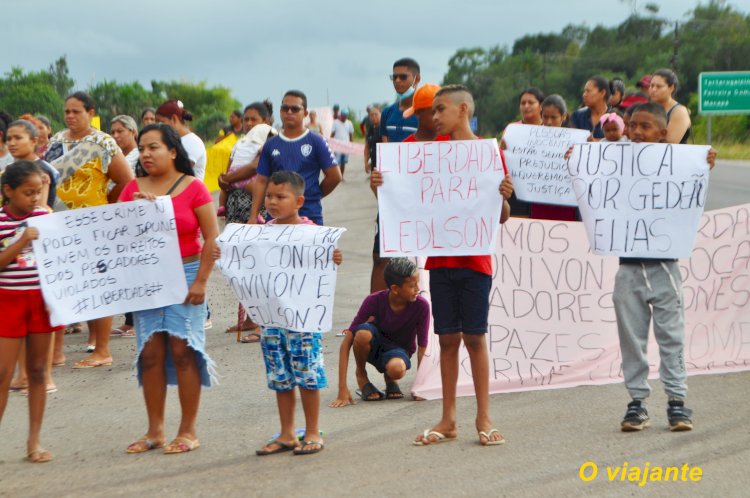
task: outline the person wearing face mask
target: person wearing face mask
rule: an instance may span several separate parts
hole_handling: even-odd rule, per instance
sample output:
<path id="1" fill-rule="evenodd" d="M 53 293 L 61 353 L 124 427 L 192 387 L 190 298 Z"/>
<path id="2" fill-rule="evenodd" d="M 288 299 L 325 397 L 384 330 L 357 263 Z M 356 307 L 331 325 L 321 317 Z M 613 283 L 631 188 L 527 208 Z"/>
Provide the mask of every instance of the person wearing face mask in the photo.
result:
<path id="1" fill-rule="evenodd" d="M 420 81 L 420 68 L 418 63 L 410 58 L 403 58 L 396 61 L 393 65 L 393 72 L 390 76 L 397 95 L 397 101 L 383 109 L 381 116 L 380 128 L 383 142 L 401 142 L 408 136 L 417 131 L 418 121 L 416 116 L 404 117 L 402 112 L 411 107 L 414 93 Z"/>

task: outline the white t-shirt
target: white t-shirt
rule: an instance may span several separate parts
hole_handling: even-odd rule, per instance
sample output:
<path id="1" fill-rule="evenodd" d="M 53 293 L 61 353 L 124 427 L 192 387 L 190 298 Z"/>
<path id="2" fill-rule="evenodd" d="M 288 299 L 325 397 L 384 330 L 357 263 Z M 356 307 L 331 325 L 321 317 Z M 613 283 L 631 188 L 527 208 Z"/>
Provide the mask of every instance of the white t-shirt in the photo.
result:
<path id="1" fill-rule="evenodd" d="M 193 166 L 195 177 L 203 181 L 205 176 L 207 154 L 205 146 L 200 138 L 196 134 L 191 132 L 186 135 L 181 137 L 181 141 L 188 155 L 189 159 L 193 162 Z"/>
<path id="2" fill-rule="evenodd" d="M 333 133 L 333 138 L 340 141 L 349 142 L 351 136 L 354 132 L 353 123 L 347 119 L 344 123 L 338 119 L 334 120 L 332 129 Z"/>
<path id="3" fill-rule="evenodd" d="M 137 147 L 125 156 L 125 158 L 132 171 L 135 173 L 136 169 L 137 161 L 138 163 L 140 153 Z"/>
<path id="4" fill-rule="evenodd" d="M 13 157 L 8 150 L 6 153 L 4 156 L 0 156 L 0 172 L 2 172 L 7 166 L 11 164 L 15 161 Z"/>

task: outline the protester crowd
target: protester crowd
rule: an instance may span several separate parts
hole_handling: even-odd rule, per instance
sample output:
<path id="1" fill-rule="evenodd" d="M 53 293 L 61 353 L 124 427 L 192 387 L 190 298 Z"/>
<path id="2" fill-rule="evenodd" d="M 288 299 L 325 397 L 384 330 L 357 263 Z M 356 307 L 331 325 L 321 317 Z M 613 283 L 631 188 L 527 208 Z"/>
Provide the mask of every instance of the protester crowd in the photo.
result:
<path id="1" fill-rule="evenodd" d="M 53 457 L 39 442 L 47 392 L 57 391 L 52 368 L 67 365 L 63 347 L 66 334 L 82 332 L 83 324 L 52 327 L 44 303 L 31 242 L 41 235 L 24 220 L 60 209 L 72 210 L 165 195 L 172 196 L 181 257 L 189 289 L 184 303 L 126 314 L 124 323 L 113 328 L 112 316 L 87 322 L 89 355 L 71 366 L 77 369 L 92 369 L 113 364 L 110 336 L 137 338 L 136 378 L 143 388 L 148 430 L 125 449 L 130 454 L 161 448 L 168 454 L 189 452 L 200 447 L 196 426 L 201 389 L 213 384 L 215 366 L 205 347 L 210 308 L 228 304 L 209 301 L 205 286 L 219 251 L 216 244 L 220 217 L 227 223 L 324 224 L 321 199 L 331 194 L 342 180 L 348 155 L 332 151 L 327 139 L 351 142 L 355 131 L 346 109 L 334 108 L 334 127 L 326 138 L 302 91 L 288 90 L 280 104 L 281 128 L 274 126 L 273 106 L 269 100 L 254 102 L 233 113 L 220 139 L 233 135 L 236 141 L 229 162 L 218 180 L 221 191 L 218 212 L 204 182 L 207 154 L 203 142 L 189 127 L 194 115 L 179 100 L 171 99 L 136 116 L 114 116 L 106 133 L 91 126 L 97 104 L 84 92 L 73 93 L 64 101 L 65 128 L 54 133 L 47 118 L 30 113 L 16 118 L 0 112 L 0 163 L 3 203 L 0 213 L 0 309 L 7 320 L 0 336 L 0 416 L 4 412 L 10 390 L 28 395 L 30 424 L 27 453 L 30 462 L 47 462 Z M 443 389 L 442 419 L 414 439 L 414 445 L 425 446 L 457 439 L 456 391 L 461 343 L 468 350 L 477 403 L 476 429 L 481 446 L 499 445 L 506 441 L 489 414 L 489 364 L 486 339 L 492 266 L 491 256 L 447 256 L 427 258 L 432 306 L 420 294 L 417 266 L 408 259 L 383 257 L 376 222 L 369 295 L 342 336 L 337 397 L 329 405 L 337 408 L 355 403 L 346 381 L 349 356 L 353 350 L 359 396 L 365 401 L 404 398 L 398 383 L 412 366 L 414 352 L 419 366 L 428 343 L 431 323 L 439 341 Z M 622 258 L 615 288 L 615 303 L 626 387 L 632 399 L 621 423 L 622 431 L 637 431 L 649 425 L 646 344 L 652 314 L 662 358 L 661 375 L 669 401 L 668 424 L 673 431 L 692 429 L 691 411 L 684 405 L 687 392 L 683 355 L 684 327 L 679 271 L 675 260 Z M 680 82 L 672 71 L 663 68 L 637 81 L 638 92 L 628 94 L 623 80 L 593 76 L 582 85 L 582 107 L 570 111 L 562 96 L 527 87 L 519 94 L 519 124 L 588 130 L 590 141 L 687 143 L 691 133 L 690 112 L 673 98 Z M 242 343 L 260 342 L 270 387 L 277 395 L 281 433 L 257 451 L 259 456 L 288 451 L 301 455 L 317 453 L 325 447 L 318 425 L 320 390 L 328 385 L 319 333 L 257 326 L 239 305 L 237 323 L 226 332 L 243 333 Z M 365 139 L 364 165 L 374 195 L 386 180 L 377 168 L 377 143 L 477 140 L 470 123 L 474 112 L 474 98 L 465 86 L 422 83 L 418 62 L 406 57 L 394 62 L 390 76 L 397 99 L 385 108 L 371 104 L 361 130 Z M 503 222 L 512 216 L 575 222 L 581 219 L 577 208 L 520 202 L 508 174 L 497 187 Z M 169 443 L 164 431 L 167 385 L 178 385 L 182 417 L 177 434 Z M 299 390 L 307 426 L 300 442 L 294 430 L 295 386 Z M 384 376 L 385 390 L 379 390 L 367 375 L 368 363 Z M 339 265 L 343 257 L 339 251 L 332 258 Z M 713 167 L 715 151 L 706 158 Z"/>

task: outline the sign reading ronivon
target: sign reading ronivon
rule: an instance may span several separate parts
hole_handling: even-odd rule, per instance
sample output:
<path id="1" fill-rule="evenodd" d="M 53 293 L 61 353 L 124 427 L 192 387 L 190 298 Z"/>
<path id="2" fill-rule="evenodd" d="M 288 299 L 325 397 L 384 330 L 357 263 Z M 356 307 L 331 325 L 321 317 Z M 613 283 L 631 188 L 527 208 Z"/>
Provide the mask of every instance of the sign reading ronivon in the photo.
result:
<path id="1" fill-rule="evenodd" d="M 346 230 L 341 228 L 307 225 L 260 225 L 228 224 L 218 239 L 221 257 L 217 264 L 234 292 L 254 322 L 262 326 L 277 327 L 303 332 L 329 331 L 332 327 L 332 315 L 337 273 L 332 258 L 339 239 Z"/>
<path id="2" fill-rule="evenodd" d="M 154 202 L 142 200 L 61 212 L 28 219 L 28 225 L 38 228 L 40 235 L 33 243 L 43 293 L 53 325 L 64 325 L 134 311 L 157 308 L 183 302 L 188 291 L 180 254 L 172 202 L 170 196 L 160 196 Z"/>
<path id="3" fill-rule="evenodd" d="M 676 258 L 689 256 L 693 247 L 699 220 L 703 212 L 708 186 L 708 168 L 707 157 L 710 146 L 680 145 L 657 143 L 600 143 L 575 144 L 568 166 L 579 207 L 592 250 L 595 254 L 627 257 Z"/>
<path id="4" fill-rule="evenodd" d="M 383 184 L 378 190 L 380 254 L 387 257 L 406 256 L 483 255 L 491 254 L 494 249 L 502 203 L 502 197 L 498 190 L 505 175 L 496 140 L 484 140 L 395 143 L 378 144 L 378 170 L 383 174 Z"/>
<path id="5" fill-rule="evenodd" d="M 750 114 L 750 71 L 742 72 L 704 72 L 699 74 L 699 113 L 717 115 L 742 114 Z"/>

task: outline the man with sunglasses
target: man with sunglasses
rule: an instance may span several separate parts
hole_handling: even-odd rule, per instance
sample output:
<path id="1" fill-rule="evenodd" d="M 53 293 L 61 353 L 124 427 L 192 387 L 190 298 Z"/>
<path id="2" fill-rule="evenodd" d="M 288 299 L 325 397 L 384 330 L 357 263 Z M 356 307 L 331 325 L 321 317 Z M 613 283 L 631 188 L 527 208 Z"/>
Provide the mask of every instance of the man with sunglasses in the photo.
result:
<path id="1" fill-rule="evenodd" d="M 409 135 L 416 132 L 418 124 L 416 116 L 404 117 L 402 112 L 411 107 L 413 95 L 420 81 L 420 65 L 412 58 L 403 58 L 396 61 L 393 66 L 393 72 L 390 77 L 397 95 L 397 101 L 383 109 L 381 116 L 381 133 L 383 142 L 401 142 Z"/>
<path id="2" fill-rule="evenodd" d="M 253 192 L 253 203 L 248 223 L 257 223 L 257 216 L 264 200 L 269 177 L 276 171 L 293 171 L 301 175 L 305 181 L 304 203 L 298 215 L 307 217 L 318 225 L 323 225 L 321 199 L 332 192 L 342 179 L 342 174 L 333 153 L 324 139 L 319 135 L 312 133 L 304 126 L 304 119 L 308 115 L 306 95 L 300 91 L 290 89 L 284 95 L 280 109 L 282 130 L 279 135 L 268 139 L 261 152 Z M 322 181 L 319 180 L 321 170 L 324 176 Z"/>
<path id="3" fill-rule="evenodd" d="M 390 77 L 397 95 L 397 101 L 384 108 L 381 113 L 379 129 L 380 129 L 381 142 L 401 142 L 409 136 L 417 132 L 418 124 L 417 115 L 403 116 L 404 111 L 412 106 L 414 93 L 420 81 L 420 65 L 412 58 L 402 58 L 393 63 L 393 71 Z M 389 259 L 380 257 L 378 219 L 376 219 L 375 237 L 373 247 L 373 265 L 371 274 L 370 293 L 376 292 L 387 288 L 384 276 L 384 271 Z M 371 168 L 375 169 L 377 165 L 373 164 Z"/>

